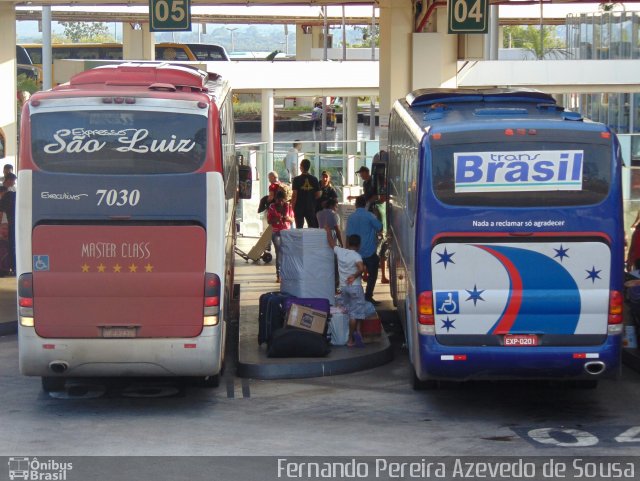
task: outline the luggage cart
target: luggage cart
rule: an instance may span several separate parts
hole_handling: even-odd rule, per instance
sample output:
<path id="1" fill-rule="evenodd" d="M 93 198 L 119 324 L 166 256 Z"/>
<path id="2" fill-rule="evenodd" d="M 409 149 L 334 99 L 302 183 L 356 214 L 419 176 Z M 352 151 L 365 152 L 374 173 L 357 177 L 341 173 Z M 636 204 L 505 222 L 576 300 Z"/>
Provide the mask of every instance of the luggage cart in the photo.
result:
<path id="1" fill-rule="evenodd" d="M 266 263 L 270 263 L 273 258 L 271 252 L 267 251 L 271 241 L 272 235 L 272 227 L 268 226 L 255 244 L 248 253 L 246 253 L 237 247 L 234 248 L 235 252 L 247 262 L 250 260 L 257 262 L 261 259 Z"/>

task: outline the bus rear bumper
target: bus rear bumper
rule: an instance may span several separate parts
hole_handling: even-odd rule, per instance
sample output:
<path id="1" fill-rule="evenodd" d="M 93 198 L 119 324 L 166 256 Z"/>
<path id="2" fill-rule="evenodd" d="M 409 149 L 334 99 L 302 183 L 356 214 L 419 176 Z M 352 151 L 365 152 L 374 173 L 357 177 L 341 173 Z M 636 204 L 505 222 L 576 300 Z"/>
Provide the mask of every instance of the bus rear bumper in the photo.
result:
<path id="1" fill-rule="evenodd" d="M 557 380 L 593 380 L 619 377 L 621 364 L 621 335 L 608 336 L 606 343 L 595 346 L 545 347 L 497 347 L 443 346 L 432 336 L 420 335 L 420 364 L 416 370 L 417 377 L 422 380 L 434 379 L 459 381 L 472 380 L 524 379 Z"/>
<path id="2" fill-rule="evenodd" d="M 48 339 L 38 336 L 33 328 L 19 326 L 19 364 L 21 374 L 29 376 L 94 377 L 109 376 L 213 376 L 220 372 L 223 346 L 222 325 L 211 327 L 204 327 L 200 336 L 196 338 L 120 339 Z"/>

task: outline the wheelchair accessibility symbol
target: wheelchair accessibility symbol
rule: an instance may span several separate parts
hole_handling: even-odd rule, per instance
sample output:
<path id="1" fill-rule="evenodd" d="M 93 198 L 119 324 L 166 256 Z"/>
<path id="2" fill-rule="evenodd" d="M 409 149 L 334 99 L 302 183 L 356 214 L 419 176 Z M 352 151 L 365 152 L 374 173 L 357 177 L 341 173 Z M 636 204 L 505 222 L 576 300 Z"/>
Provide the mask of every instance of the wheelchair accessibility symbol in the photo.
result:
<path id="1" fill-rule="evenodd" d="M 49 256 L 47 255 L 35 255 L 33 256 L 33 260 L 34 270 L 37 271 L 49 271 L 50 269 Z"/>
<path id="2" fill-rule="evenodd" d="M 447 292 L 436 292 L 436 314 L 459 314 L 459 308 L 458 291 L 449 291 Z"/>

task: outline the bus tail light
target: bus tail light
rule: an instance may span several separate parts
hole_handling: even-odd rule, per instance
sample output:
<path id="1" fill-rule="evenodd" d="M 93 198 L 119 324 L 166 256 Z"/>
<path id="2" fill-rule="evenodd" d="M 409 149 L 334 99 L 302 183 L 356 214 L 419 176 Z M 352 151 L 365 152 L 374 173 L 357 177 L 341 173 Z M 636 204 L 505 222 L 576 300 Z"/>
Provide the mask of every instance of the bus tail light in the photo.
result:
<path id="1" fill-rule="evenodd" d="M 613 290 L 610 293 L 608 316 L 608 333 L 613 335 L 622 333 L 623 327 L 623 296 L 621 292 Z"/>
<path id="2" fill-rule="evenodd" d="M 433 308 L 433 300 L 432 291 L 422 291 L 418 298 L 418 330 L 420 334 L 428 334 L 432 335 L 435 334 L 435 320 Z"/>
<path id="3" fill-rule="evenodd" d="M 221 284 L 219 276 L 213 273 L 205 273 L 204 304 L 204 326 L 214 326 L 218 324 L 220 311 L 220 292 Z"/>
<path id="4" fill-rule="evenodd" d="M 26 273 L 19 276 L 18 287 L 19 320 L 21 325 L 29 327 L 34 327 L 33 310 L 33 278 L 32 273 Z"/>

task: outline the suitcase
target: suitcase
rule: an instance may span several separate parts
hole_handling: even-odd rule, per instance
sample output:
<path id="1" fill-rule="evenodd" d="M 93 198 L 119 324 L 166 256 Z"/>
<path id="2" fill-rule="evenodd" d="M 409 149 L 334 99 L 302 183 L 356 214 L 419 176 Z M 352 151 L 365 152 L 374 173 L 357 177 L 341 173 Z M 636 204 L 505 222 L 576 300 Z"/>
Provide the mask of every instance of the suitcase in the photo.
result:
<path id="1" fill-rule="evenodd" d="M 285 313 L 283 306 L 284 301 L 290 297 L 288 294 L 280 292 L 270 292 L 261 295 L 259 299 L 259 315 L 258 344 L 260 345 L 270 340 L 274 331 L 284 325 Z"/>
<path id="2" fill-rule="evenodd" d="M 274 357 L 278 358 L 287 357 L 324 357 L 329 353 L 330 349 L 326 338 L 321 334 L 306 330 L 288 327 L 277 329 L 274 333 L 268 348 L 268 357 Z"/>
<path id="3" fill-rule="evenodd" d="M 373 340 L 380 337 L 382 333 L 382 326 L 379 316 L 363 319 L 360 330 L 363 338 Z"/>

